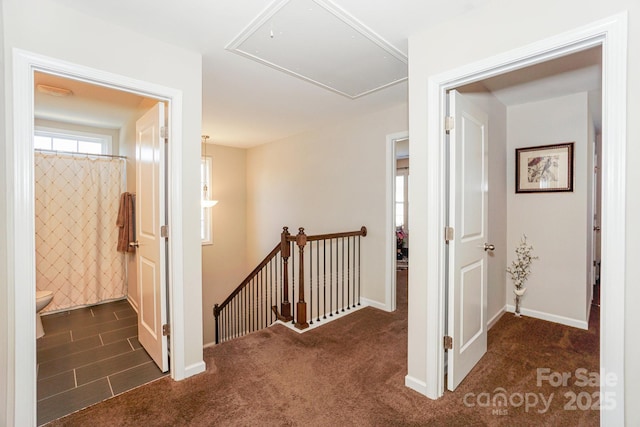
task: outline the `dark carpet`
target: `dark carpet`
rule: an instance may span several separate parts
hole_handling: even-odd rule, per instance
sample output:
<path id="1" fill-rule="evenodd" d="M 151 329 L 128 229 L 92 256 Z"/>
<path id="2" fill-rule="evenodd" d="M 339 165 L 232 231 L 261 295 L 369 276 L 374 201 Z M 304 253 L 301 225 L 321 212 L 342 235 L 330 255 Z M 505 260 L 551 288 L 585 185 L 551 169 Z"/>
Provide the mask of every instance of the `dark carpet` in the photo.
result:
<path id="1" fill-rule="evenodd" d="M 539 320 L 505 314 L 489 332 L 488 351 L 455 392 L 447 392 L 441 399 L 433 401 L 404 386 L 407 355 L 407 271 L 398 273 L 398 310 L 392 313 L 366 308 L 304 334 L 299 334 L 279 325 L 205 350 L 206 372 L 180 382 L 164 378 L 53 422 L 51 426 L 86 426 L 90 425 L 147 426 L 326 426 L 347 425 L 370 426 L 593 426 L 600 424 L 597 404 L 598 381 L 588 376 L 598 372 L 599 360 L 598 312 L 592 313 L 591 328 L 585 331 Z"/>

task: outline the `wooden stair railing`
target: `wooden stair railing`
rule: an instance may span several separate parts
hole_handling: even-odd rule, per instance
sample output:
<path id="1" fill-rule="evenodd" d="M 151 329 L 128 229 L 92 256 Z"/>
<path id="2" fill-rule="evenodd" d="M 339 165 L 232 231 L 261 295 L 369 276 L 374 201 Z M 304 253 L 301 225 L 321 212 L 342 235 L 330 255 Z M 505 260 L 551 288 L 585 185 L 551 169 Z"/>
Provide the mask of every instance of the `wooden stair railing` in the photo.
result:
<path id="1" fill-rule="evenodd" d="M 280 241 L 264 259 L 221 304 L 215 304 L 213 311 L 215 322 L 215 338 L 218 343 L 270 326 L 276 319 L 285 322 L 294 321 L 296 328 L 303 329 L 314 323 L 314 310 L 317 323 L 332 316 L 340 313 L 360 305 L 360 237 L 367 236 L 367 230 L 364 226 L 357 231 L 308 236 L 304 233 L 304 228 L 299 228 L 298 235 L 291 235 L 287 227 L 283 227 Z M 295 305 L 290 304 L 296 297 L 296 277 L 298 281 L 298 300 Z M 293 244 L 298 247 L 297 255 L 292 249 Z M 309 295 L 310 300 L 308 305 L 304 295 Z M 309 280 L 304 279 L 308 270 Z M 309 257 L 304 256 L 307 247 Z M 291 287 L 288 285 L 291 274 Z"/>

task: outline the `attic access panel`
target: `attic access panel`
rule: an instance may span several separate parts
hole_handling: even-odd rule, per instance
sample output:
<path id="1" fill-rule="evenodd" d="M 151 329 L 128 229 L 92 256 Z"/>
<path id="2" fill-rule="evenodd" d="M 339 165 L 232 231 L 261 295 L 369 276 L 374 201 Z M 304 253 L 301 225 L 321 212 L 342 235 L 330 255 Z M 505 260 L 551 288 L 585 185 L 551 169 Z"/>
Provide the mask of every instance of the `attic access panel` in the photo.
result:
<path id="1" fill-rule="evenodd" d="M 229 50 L 348 97 L 354 99 L 407 79 L 407 59 L 405 55 L 337 6 L 325 0 L 278 0 L 270 6 L 227 46 Z"/>

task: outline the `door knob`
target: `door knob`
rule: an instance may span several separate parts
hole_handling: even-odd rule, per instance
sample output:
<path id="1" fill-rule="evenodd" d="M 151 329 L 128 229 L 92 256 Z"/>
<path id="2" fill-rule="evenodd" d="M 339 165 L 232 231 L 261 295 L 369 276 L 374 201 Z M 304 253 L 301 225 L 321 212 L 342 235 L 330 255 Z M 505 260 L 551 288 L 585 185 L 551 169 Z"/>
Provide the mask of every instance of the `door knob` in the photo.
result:
<path id="1" fill-rule="evenodd" d="M 129 246 L 132 247 L 137 247 L 135 248 L 139 247 L 139 243 L 137 240 L 134 242 L 129 242 Z"/>
<path id="2" fill-rule="evenodd" d="M 486 243 L 484 243 L 484 251 L 494 251 L 495 249 L 495 245 Z"/>

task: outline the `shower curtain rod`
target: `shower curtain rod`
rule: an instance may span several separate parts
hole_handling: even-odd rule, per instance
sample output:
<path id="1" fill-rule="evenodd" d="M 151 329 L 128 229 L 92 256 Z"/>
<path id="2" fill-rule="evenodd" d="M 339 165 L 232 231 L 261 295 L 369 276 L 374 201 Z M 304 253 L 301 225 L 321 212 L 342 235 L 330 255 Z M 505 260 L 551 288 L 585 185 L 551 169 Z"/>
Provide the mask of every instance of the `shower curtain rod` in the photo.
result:
<path id="1" fill-rule="evenodd" d="M 34 149 L 34 151 L 45 153 L 60 154 L 64 154 L 80 156 L 91 157 L 101 157 L 112 158 L 127 159 L 127 156 L 112 155 L 102 154 L 97 154 L 83 153 L 63 151 L 52 150 L 42 149 Z"/>

